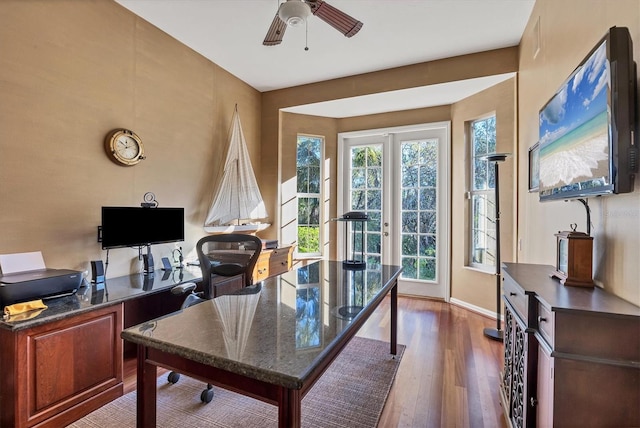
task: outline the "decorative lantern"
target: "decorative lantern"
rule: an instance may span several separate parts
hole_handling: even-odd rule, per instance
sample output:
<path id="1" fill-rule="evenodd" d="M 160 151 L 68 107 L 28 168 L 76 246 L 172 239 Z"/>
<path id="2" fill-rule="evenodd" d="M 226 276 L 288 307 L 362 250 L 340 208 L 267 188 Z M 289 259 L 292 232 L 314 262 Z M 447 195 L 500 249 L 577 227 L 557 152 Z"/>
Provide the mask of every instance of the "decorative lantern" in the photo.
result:
<path id="1" fill-rule="evenodd" d="M 368 220 L 368 215 L 364 212 L 352 211 L 335 220 L 345 222 L 344 253 L 346 258 L 343 262 L 343 268 L 354 270 L 362 270 L 366 268 L 366 261 L 364 255 L 364 244 L 365 246 L 364 235 L 365 225 Z M 351 240 L 351 252 L 348 251 L 348 244 Z M 351 233 L 351 239 L 348 238 Z"/>

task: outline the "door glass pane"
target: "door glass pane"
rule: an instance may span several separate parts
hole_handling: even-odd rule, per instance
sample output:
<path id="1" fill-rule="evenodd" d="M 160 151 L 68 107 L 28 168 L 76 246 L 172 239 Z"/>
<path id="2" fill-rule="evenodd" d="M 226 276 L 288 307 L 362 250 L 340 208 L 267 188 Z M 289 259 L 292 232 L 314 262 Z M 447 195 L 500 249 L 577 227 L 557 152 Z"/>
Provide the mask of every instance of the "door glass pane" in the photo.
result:
<path id="1" fill-rule="evenodd" d="M 415 211 L 406 211 L 402 213 L 402 232 L 407 233 L 417 233 L 418 229 L 418 213 Z"/>
<path id="2" fill-rule="evenodd" d="M 382 164 L 383 149 L 381 143 L 367 146 L 354 147 L 350 149 L 349 194 L 350 200 L 350 210 L 365 211 L 369 219 L 365 224 L 364 242 L 361 244 L 360 230 L 361 226 L 356 222 L 343 222 L 341 226 L 347 228 L 345 235 L 347 239 L 347 254 L 351 254 L 353 250 L 352 246 L 355 241 L 355 249 L 358 253 L 363 250 L 368 269 L 377 269 L 381 266 L 382 236 L 382 202 L 383 194 L 382 189 L 383 185 Z M 356 233 L 355 240 L 352 234 Z"/>
<path id="3" fill-rule="evenodd" d="M 354 189 L 360 189 L 365 187 L 365 179 L 364 175 L 365 171 L 362 167 L 358 169 L 354 169 L 352 175 L 352 179 L 351 177 L 352 182 L 351 187 Z"/>
<path id="4" fill-rule="evenodd" d="M 402 197 L 401 206 L 401 256 L 404 269 L 401 277 L 406 278 L 435 281 L 437 277 L 437 260 L 436 256 L 437 234 L 437 217 L 436 213 L 437 203 L 438 139 L 433 139 L 416 141 L 409 141 L 401 143 L 401 180 L 402 186 L 401 193 Z"/>

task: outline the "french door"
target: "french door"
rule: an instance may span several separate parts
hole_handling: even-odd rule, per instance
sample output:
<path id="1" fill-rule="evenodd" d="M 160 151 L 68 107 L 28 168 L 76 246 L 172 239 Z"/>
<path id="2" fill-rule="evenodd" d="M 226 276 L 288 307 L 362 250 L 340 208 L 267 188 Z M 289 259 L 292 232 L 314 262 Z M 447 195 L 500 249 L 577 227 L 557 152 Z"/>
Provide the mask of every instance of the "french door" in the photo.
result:
<path id="1" fill-rule="evenodd" d="M 339 216 L 348 211 L 365 211 L 369 217 L 364 226 L 364 242 L 360 242 L 360 226 L 355 230 L 350 229 L 358 222 L 345 222 L 342 226 L 348 230 L 338 230 L 338 257 L 345 258 L 355 250 L 364 254 L 368 270 L 375 269 L 382 264 L 391 264 L 404 266 L 399 283 L 399 292 L 403 294 L 449 299 L 449 155 L 449 142 L 450 126 L 448 122 L 437 123 L 339 134 L 338 211 Z"/>

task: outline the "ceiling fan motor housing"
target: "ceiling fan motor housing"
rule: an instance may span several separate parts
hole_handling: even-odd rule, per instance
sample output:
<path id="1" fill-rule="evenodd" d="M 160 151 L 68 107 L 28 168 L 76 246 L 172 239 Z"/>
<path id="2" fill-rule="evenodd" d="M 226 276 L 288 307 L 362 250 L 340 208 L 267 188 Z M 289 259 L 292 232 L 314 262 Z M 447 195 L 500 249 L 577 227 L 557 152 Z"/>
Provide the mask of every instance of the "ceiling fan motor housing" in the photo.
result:
<path id="1" fill-rule="evenodd" d="M 304 24 L 306 20 L 311 14 L 311 10 L 308 4 L 307 4 L 301 0 L 288 0 L 279 7 L 278 14 L 279 18 L 288 25 L 294 27 L 299 26 Z"/>

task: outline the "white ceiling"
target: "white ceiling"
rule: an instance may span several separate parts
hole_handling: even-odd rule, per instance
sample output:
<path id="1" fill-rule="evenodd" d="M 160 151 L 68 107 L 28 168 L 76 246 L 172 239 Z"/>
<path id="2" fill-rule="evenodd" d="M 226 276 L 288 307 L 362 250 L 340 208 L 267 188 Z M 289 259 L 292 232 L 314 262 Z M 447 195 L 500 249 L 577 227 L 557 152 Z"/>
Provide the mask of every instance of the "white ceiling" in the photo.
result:
<path id="1" fill-rule="evenodd" d="M 535 0 L 328 0 L 329 4 L 338 8 L 364 23 L 363 29 L 351 38 L 347 38 L 314 15 L 308 19 L 308 29 L 287 27 L 283 42 L 277 46 L 263 46 L 262 42 L 277 10 L 279 0 L 115 0 L 120 4 L 247 83 L 262 92 L 460 55 L 518 45 Z M 295 107 L 286 111 L 334 117 L 344 117 L 453 103 L 508 78 L 510 74 L 465 81 Z M 309 50 L 305 51 L 305 33 L 307 33 Z"/>

